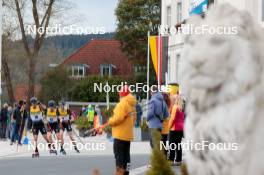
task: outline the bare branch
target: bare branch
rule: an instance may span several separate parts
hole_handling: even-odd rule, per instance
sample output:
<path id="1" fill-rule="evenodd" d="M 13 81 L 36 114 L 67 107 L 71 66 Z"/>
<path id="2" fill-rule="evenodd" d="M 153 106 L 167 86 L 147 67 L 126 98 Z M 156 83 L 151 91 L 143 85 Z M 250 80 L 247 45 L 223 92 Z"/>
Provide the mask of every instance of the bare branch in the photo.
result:
<path id="1" fill-rule="evenodd" d="M 45 24 L 44 28 L 44 32 L 41 36 L 39 40 L 39 45 L 41 46 L 44 40 L 46 34 L 47 28 L 49 24 L 50 19 L 52 12 L 52 8 L 55 1 L 56 0 L 50 0 L 50 2 L 48 6 L 48 8 L 44 16 L 46 16 Z"/>
<path id="2" fill-rule="evenodd" d="M 29 56 L 32 55 L 30 50 L 28 42 L 26 36 L 24 25 L 23 18 L 22 18 L 20 6 L 18 0 L 15 0 L 16 10 L 18 17 L 19 22 L 21 31 L 23 44 L 26 51 Z"/>

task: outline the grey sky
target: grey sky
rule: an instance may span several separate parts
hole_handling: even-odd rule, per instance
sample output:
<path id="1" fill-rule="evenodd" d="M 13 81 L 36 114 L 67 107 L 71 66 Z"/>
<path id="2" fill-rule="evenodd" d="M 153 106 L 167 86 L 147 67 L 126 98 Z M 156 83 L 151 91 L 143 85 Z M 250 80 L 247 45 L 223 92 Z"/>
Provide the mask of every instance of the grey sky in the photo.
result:
<path id="1" fill-rule="evenodd" d="M 86 26 L 93 27 L 105 27 L 106 31 L 109 32 L 114 31 L 116 27 L 116 22 L 115 11 L 116 5 L 117 7 L 118 0 L 76 0 L 72 1 L 76 6 L 77 9 L 74 9 L 85 19 L 80 22 L 77 24 L 83 26 L 88 27 Z"/>

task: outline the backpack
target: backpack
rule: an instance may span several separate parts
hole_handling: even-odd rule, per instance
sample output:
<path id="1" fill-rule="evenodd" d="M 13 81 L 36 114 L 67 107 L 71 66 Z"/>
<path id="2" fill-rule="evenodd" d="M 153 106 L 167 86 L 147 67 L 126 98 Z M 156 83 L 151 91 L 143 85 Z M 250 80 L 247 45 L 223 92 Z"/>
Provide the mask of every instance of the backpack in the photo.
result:
<path id="1" fill-rule="evenodd" d="M 168 116 L 165 116 L 164 113 L 165 113 L 164 109 L 165 109 L 163 105 L 164 101 L 162 101 L 162 111 L 161 115 L 159 115 L 155 113 L 154 112 L 155 117 L 157 117 L 160 121 L 162 124 L 163 122 Z"/>

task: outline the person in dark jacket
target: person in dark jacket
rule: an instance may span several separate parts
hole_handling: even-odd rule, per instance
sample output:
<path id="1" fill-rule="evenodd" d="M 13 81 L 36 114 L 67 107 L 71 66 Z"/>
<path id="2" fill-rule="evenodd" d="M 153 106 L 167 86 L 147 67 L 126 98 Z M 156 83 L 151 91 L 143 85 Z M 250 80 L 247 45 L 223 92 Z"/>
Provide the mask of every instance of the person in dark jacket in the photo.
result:
<path id="1" fill-rule="evenodd" d="M 6 130 L 7 126 L 8 112 L 8 104 L 5 103 L 3 106 L 2 110 L 1 108 L 0 124 L 0 129 L 1 127 L 0 134 L 0 138 L 2 139 L 6 139 Z"/>
<path id="2" fill-rule="evenodd" d="M 21 145 L 21 140 L 24 128 L 25 122 L 27 115 L 25 107 L 25 102 L 21 100 L 20 100 L 17 107 L 15 109 L 13 115 L 13 121 L 15 122 L 14 127 L 12 131 L 11 142 L 11 146 L 15 141 L 15 137 L 17 134 L 18 138 L 18 144 Z"/>
<path id="3" fill-rule="evenodd" d="M 148 126 L 150 130 L 150 136 L 151 134 L 150 143 L 150 144 L 153 149 L 152 135 L 155 130 L 160 132 L 161 133 L 163 126 L 163 121 L 169 117 L 169 114 L 167 105 L 164 100 L 163 95 L 159 92 L 157 88 L 152 88 L 151 97 L 151 98 L 148 104 L 147 120 Z"/>

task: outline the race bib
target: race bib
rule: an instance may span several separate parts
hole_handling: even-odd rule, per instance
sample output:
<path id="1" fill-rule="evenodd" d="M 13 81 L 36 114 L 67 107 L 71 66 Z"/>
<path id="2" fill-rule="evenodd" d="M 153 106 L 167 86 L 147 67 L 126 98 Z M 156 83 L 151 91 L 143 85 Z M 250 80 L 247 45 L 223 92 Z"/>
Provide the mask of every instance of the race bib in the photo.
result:
<path id="1" fill-rule="evenodd" d="M 70 119 L 68 115 L 66 116 L 60 116 L 61 121 L 66 121 L 70 120 Z"/>
<path id="2" fill-rule="evenodd" d="M 33 122 L 42 120 L 43 119 L 42 114 L 41 112 L 37 113 L 30 113 L 31 120 L 33 121 Z"/>
<path id="3" fill-rule="evenodd" d="M 49 123 L 53 123 L 58 121 L 57 118 L 58 117 L 47 117 L 47 119 Z"/>

